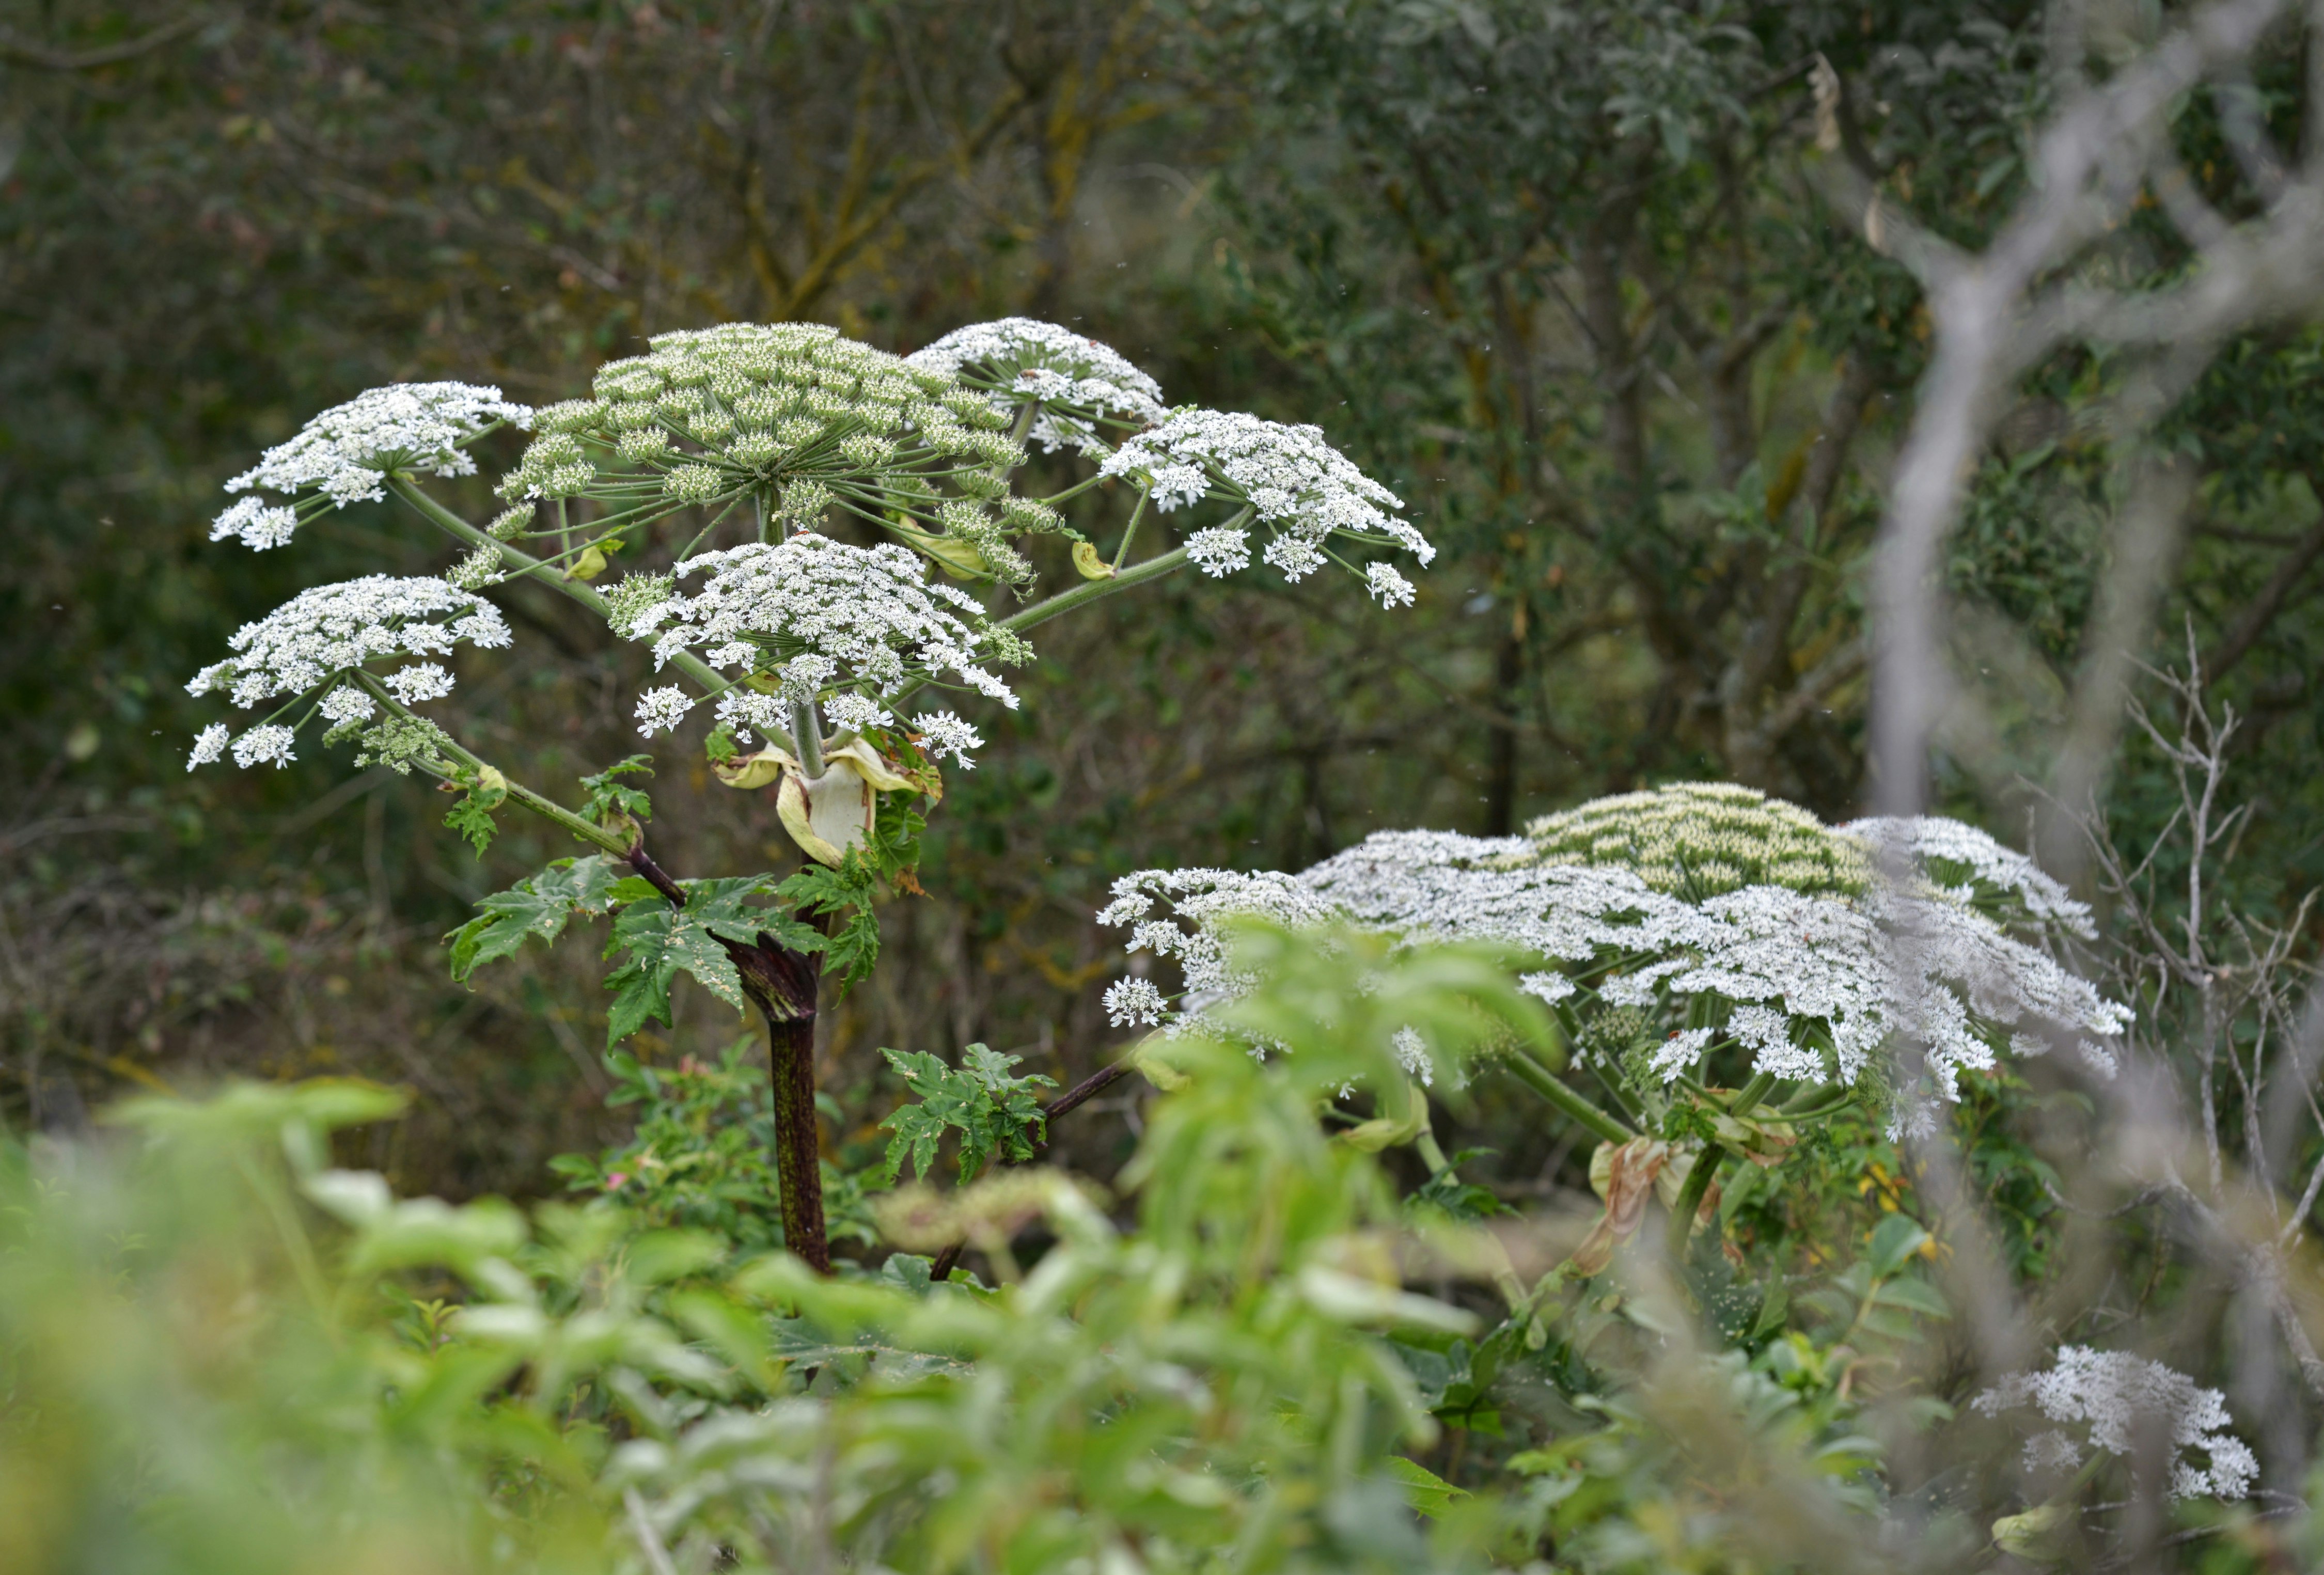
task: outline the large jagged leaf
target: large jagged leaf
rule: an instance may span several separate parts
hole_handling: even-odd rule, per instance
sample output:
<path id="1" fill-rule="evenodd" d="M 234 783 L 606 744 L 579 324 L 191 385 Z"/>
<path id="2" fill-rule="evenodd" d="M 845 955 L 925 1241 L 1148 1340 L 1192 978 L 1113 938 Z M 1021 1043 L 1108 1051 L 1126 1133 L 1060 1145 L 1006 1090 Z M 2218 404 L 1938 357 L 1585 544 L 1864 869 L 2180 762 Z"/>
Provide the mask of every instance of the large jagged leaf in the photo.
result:
<path id="1" fill-rule="evenodd" d="M 1021 1162 L 1034 1156 L 1034 1144 L 1042 1134 L 1042 1114 L 1035 1090 L 1056 1085 L 1047 1076 L 1017 1077 L 1010 1071 L 1022 1058 L 1000 1054 L 979 1043 L 965 1049 L 961 1068 L 950 1068 L 932 1054 L 884 1049 L 881 1052 L 920 1101 L 901 1107 L 881 1127 L 892 1134 L 884 1162 L 883 1184 L 893 1185 L 908 1158 L 921 1176 L 928 1174 L 945 1129 L 960 1130 L 960 1180 L 965 1185 L 997 1150 L 1005 1161 Z"/>
<path id="2" fill-rule="evenodd" d="M 823 949 L 825 938 L 811 927 L 778 910 L 755 905 L 750 898 L 774 893 L 775 883 L 770 876 L 685 881 L 686 905 L 674 908 L 657 895 L 632 902 L 617 917 L 604 955 L 623 954 L 623 962 L 604 982 L 617 994 L 609 1012 L 608 1045 L 617 1044 L 650 1020 L 670 1024 L 669 988 L 678 973 L 683 972 L 740 1010 L 746 1003 L 742 979 L 723 941 L 753 944 L 763 932 L 793 951 L 808 952 Z"/>
<path id="3" fill-rule="evenodd" d="M 598 854 L 558 861 L 512 888 L 478 900 L 478 916 L 448 934 L 451 975 L 456 981 L 466 981 L 477 967 L 516 952 L 530 936 L 553 944 L 574 916 L 599 916 L 615 905 L 614 884 L 620 878 L 612 861 Z"/>

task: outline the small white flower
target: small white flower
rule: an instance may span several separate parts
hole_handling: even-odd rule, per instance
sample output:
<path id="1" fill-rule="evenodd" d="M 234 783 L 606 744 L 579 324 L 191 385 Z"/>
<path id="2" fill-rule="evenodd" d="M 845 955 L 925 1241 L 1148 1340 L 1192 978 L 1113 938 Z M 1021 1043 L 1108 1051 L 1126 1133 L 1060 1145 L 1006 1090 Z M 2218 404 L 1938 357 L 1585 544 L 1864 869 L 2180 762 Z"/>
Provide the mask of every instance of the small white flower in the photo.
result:
<path id="1" fill-rule="evenodd" d="M 948 755 L 964 769 L 973 769 L 973 762 L 967 752 L 982 747 L 983 741 L 972 725 L 948 711 L 924 714 L 914 718 L 913 724 L 922 734 L 922 747 L 932 755 Z"/>
<path id="2" fill-rule="evenodd" d="M 1271 540 L 1264 550 L 1263 557 L 1268 563 L 1280 571 L 1287 580 L 1295 583 L 1324 565 L 1326 559 L 1312 542 L 1301 537 L 1281 536 Z"/>
<path id="3" fill-rule="evenodd" d="M 2029 1405 L 2052 1423 L 2086 1426 L 2090 1446 L 2126 1459 L 2137 1454 L 2140 1428 L 2150 1423 L 2167 1431 L 2171 1449 L 2170 1497 L 2210 1497 L 2231 1501 L 2246 1497 L 2258 1474 L 2257 1461 L 2247 1445 L 2227 1430 L 2233 1425 L 2220 1390 L 2200 1387 L 2185 1375 L 2128 1353 L 2071 1346 L 2061 1348 L 2049 1371 L 2009 1375 L 1975 1398 L 1973 1407 L 1987 1416 Z M 2079 1464 L 2081 1453 L 2067 1435 L 2047 1431 L 2028 1441 L 2024 1458 L 2030 1469 L 2057 1470 Z M 2199 1467 L 2182 1453 L 2190 1449 L 2202 1451 L 2206 1462 Z"/>
<path id="4" fill-rule="evenodd" d="M 319 712 L 325 719 L 335 724 L 370 720 L 377 712 L 376 701 L 371 694 L 353 685 L 344 684 L 332 689 L 320 704 Z"/>
<path id="5" fill-rule="evenodd" d="M 292 747 L 295 736 L 290 727 L 275 724 L 266 724 L 250 730 L 234 741 L 233 752 L 236 766 L 245 769 L 271 761 L 280 769 L 296 759 Z"/>
<path id="6" fill-rule="evenodd" d="M 1704 1051 L 1712 1036 L 1712 1030 L 1706 1027 L 1683 1030 L 1672 1033 L 1662 1045 L 1656 1047 L 1649 1062 L 1649 1070 L 1661 1077 L 1666 1084 L 1675 1080 Z"/>
<path id="7" fill-rule="evenodd" d="M 459 588 L 471 591 L 501 582 L 505 577 L 499 548 L 489 542 L 475 548 L 446 575 L 447 581 Z"/>
<path id="8" fill-rule="evenodd" d="M 753 730 L 773 736 L 788 736 L 790 722 L 787 699 L 746 689 L 735 689 L 720 695 L 715 704 L 715 715 L 717 723 L 729 730 L 740 742 L 751 742 Z"/>
<path id="9" fill-rule="evenodd" d="M 1553 1004 L 1574 995 L 1576 988 L 1572 980 L 1563 973 L 1543 972 L 1522 973 L 1518 980 L 1518 988 L 1526 993 L 1531 994 L 1547 1003 Z"/>
<path id="10" fill-rule="evenodd" d="M 832 656 L 809 650 L 781 665 L 778 672 L 783 696 L 788 701 L 801 704 L 812 703 L 825 686 L 829 685 L 837 674 L 839 664 Z"/>
<path id="11" fill-rule="evenodd" d="M 1210 477 L 1199 465 L 1172 463 L 1156 465 L 1146 477 L 1150 501 L 1158 512 L 1168 512 L 1200 501 L 1209 491 Z"/>
<path id="12" fill-rule="evenodd" d="M 188 759 L 188 771 L 221 759 L 231 732 L 224 723 L 212 723 L 203 729 L 197 738 Z"/>
<path id="13" fill-rule="evenodd" d="M 415 705 L 439 698 L 450 693 L 456 685 L 452 675 L 439 664 L 426 661 L 401 668 L 385 677 L 385 685 L 405 705 Z"/>
<path id="14" fill-rule="evenodd" d="M 1148 980 L 1126 977 L 1116 981 L 1104 991 L 1103 1001 L 1111 1025 L 1117 1027 L 1159 1025 L 1167 1006 L 1158 989 Z"/>
<path id="15" fill-rule="evenodd" d="M 650 738 L 659 731 L 673 730 L 692 708 L 694 701 L 674 685 L 646 691 L 640 695 L 635 714 L 639 733 Z"/>
<path id="16" fill-rule="evenodd" d="M 1391 566 L 1384 563 L 1373 563 L 1366 567 L 1367 591 L 1379 600 L 1384 610 L 1414 603 L 1416 596 L 1416 589 Z"/>
<path id="17" fill-rule="evenodd" d="M 824 703 L 824 714 L 835 730 L 859 732 L 890 726 L 892 719 L 889 712 L 869 698 L 854 694 L 842 694 L 832 697 Z"/>
<path id="18" fill-rule="evenodd" d="M 1185 543 L 1188 557 L 1211 577 L 1220 577 L 1248 566 L 1250 560 L 1247 532 L 1233 528 L 1215 527 L 1194 531 Z"/>
<path id="19" fill-rule="evenodd" d="M 1425 1086 L 1433 1086 L 1433 1065 L 1425 1042 L 1416 1029 L 1406 1026 L 1398 1028 L 1391 1036 L 1390 1047 L 1399 1064 L 1408 1074 L 1416 1078 Z"/>
<path id="20" fill-rule="evenodd" d="M 213 521 L 209 539 L 215 542 L 238 537 L 253 549 L 264 550 L 290 542 L 299 523 L 295 511 L 289 507 L 269 504 L 255 495 L 238 500 Z"/>

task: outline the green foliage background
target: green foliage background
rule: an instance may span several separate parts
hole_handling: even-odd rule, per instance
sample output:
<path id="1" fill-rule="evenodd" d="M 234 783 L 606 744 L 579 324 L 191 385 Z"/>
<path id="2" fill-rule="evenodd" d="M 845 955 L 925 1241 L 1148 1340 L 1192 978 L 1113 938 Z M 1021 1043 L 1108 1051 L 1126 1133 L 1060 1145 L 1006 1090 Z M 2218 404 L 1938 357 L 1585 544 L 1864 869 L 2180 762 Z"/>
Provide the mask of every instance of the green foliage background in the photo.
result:
<path id="1" fill-rule="evenodd" d="M 458 1197 L 549 1189 L 547 1157 L 628 1141 L 586 948 L 533 949 L 465 990 L 445 981 L 440 939 L 486 894 L 573 849 L 519 824 L 476 861 L 402 780 L 326 765 L 187 777 L 185 677 L 295 587 L 349 573 L 430 571 L 440 555 L 382 506 L 349 508 L 276 554 L 204 545 L 221 483 L 318 409 L 388 379 L 462 376 L 546 401 L 662 327 L 807 317 L 901 351 L 971 319 L 1019 310 L 1079 326 L 1146 364 L 1171 395 L 1309 420 L 1404 495 L 1445 554 L 1395 621 L 1317 585 L 1179 583 L 1045 632 L 1022 713 L 977 717 L 993 745 L 927 831 L 926 897 L 896 906 L 881 971 L 836 1013 L 822 1053 L 834 1154 L 860 1169 L 901 1088 L 879 1046 L 943 1055 L 982 1042 L 1067 1085 L 1111 1057 L 1098 993 L 1119 955 L 1089 917 L 1114 874 L 1154 863 L 1297 868 L 1384 824 L 1497 831 L 1603 790 L 1698 775 L 1754 782 L 1836 818 L 1862 796 L 1858 572 L 1926 336 L 1910 280 L 1828 216 L 1800 173 L 1814 130 L 1805 69 L 1820 51 L 1849 83 L 1840 129 L 1926 222 L 1974 245 L 2022 188 L 2024 137 L 2046 104 L 2038 8 L 2023 4 L 1522 5 L 1514 0 L 1180 0 L 1117 6 L 507 0 L 490 5 L 45 4 L 11 8 L 0 41 L 0 1114 L 14 1128 L 68 1128 L 130 1087 L 193 1088 L 222 1073 L 364 1073 L 413 1091 L 411 1117 L 349 1139 L 402 1188 Z M 2264 913 L 2324 867 L 2314 825 L 2318 340 L 2301 330 L 2236 342 L 2175 416 L 2172 440 L 2202 467 L 2202 509 L 2162 623 L 2192 625 L 2247 723 L 2246 904 Z M 1960 675 L 1988 699 L 1995 730 L 1946 740 L 1950 806 L 2006 832 L 2021 825 L 2079 662 L 2116 465 L 2099 417 L 2116 370 L 2065 355 L 2028 380 L 1950 551 Z M 490 681 L 525 724 L 491 741 L 537 782 L 566 782 L 624 757 L 641 653 L 595 655 L 553 596 L 509 594 L 519 647 Z M 688 871 L 765 867 L 780 836 L 771 814 L 670 749 L 656 784 L 658 845 Z M 1514 1199 L 1579 1191 L 1588 1156 L 1547 1130 L 1483 1119 L 1497 1187 Z M 724 1004 L 681 986 L 669 1028 L 640 1038 L 647 1064 L 709 1064 L 735 1032 Z M 2188 163 L 2226 212 L 2251 201 L 2203 104 L 2181 123 Z M 2166 813 L 2157 769 L 2133 749 L 2107 789 L 2131 837 Z M 1061 1158 L 1110 1174 L 1131 1140 L 1120 1121 L 1093 1119 L 1061 1138 Z M 2114 266 L 2160 281 L 2185 261 L 2160 224 L 2116 242 Z M 2296 132 L 2300 60 L 2279 51 L 2255 79 L 2272 127 Z"/>

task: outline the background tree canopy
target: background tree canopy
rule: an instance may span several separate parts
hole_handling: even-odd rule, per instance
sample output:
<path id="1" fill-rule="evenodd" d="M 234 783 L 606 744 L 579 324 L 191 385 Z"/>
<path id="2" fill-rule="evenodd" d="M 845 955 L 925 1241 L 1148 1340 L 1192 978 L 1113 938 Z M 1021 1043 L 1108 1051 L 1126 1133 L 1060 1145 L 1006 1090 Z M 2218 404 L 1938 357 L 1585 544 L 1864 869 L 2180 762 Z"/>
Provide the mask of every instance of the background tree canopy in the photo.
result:
<path id="1" fill-rule="evenodd" d="M 1865 798 L 1866 557 L 1931 336 L 1916 283 L 1807 172 L 1820 140 L 1929 231 L 1976 249 L 2026 189 L 2029 139 L 2055 97 L 2043 8 L 2030 4 L 1208 0 L 1119 5 L 884 4 L 106 5 L 15 6 L 0 33 L 0 483 L 13 569 L 1 590 L 0 1120 L 68 1128 L 130 1084 L 344 1070 L 410 1085 L 418 1103 L 368 1158 L 412 1191 L 539 1191 L 546 1156 L 626 1131 L 584 1009 L 586 956 L 535 954 L 471 992 L 445 983 L 439 940 L 484 894 L 568 850 L 522 826 L 472 863 L 382 770 L 336 784 L 327 766 L 188 778 L 186 677 L 299 584 L 433 565 L 380 505 L 355 505 L 301 534 L 297 565 L 202 551 L 221 484 L 318 410 L 384 381 L 456 376 L 547 403 L 664 328 L 803 318 L 903 352 L 964 322 L 1019 311 L 1084 327 L 1146 365 L 1173 395 L 1306 419 L 1402 494 L 1444 553 L 1389 631 L 1310 586 L 1186 582 L 1047 639 L 1023 713 L 978 717 L 992 745 L 930 833 L 930 892 L 891 915 L 891 964 L 834 1016 L 822 1053 L 841 1148 L 868 1165 L 890 1045 L 945 1055 L 984 1042 L 1069 1083 L 1109 1057 L 1099 991 L 1120 955 L 1091 917 L 1114 877 L 1148 865 L 1299 869 L 1383 826 L 1500 833 L 1599 792 L 1695 777 L 1739 780 L 1842 819 Z M 2242 715 L 2236 901 L 2265 916 L 2323 871 L 2313 687 L 2324 414 L 2315 330 L 2275 327 L 2231 341 L 2159 428 L 2190 482 L 2190 525 L 2156 622 Z M 1943 558 L 1961 694 L 1940 726 L 1942 806 L 2010 834 L 2052 778 L 2071 679 L 2091 661 L 2107 530 L 2133 484 L 2109 415 L 2129 373 L 2116 358 L 2077 347 L 2048 355 L 2017 388 Z M 556 597 L 520 585 L 503 600 L 524 638 L 494 699 L 523 707 L 529 778 L 565 781 L 624 756 L 643 652 L 590 655 Z M 2188 189 L 2229 219 L 2257 211 L 2272 180 L 2240 126 L 2301 141 L 2306 60 L 2287 40 L 2235 90 L 2192 95 L 2171 129 Z M 770 809 L 673 760 L 657 783 L 659 834 L 690 868 L 764 861 Z M 2167 284 L 2190 259 L 2153 204 L 2106 239 L 2097 268 L 2117 288 Z M 2102 786 L 2127 845 L 2163 825 L 2172 789 L 2150 743 L 2135 738 Z M 1520 1129 L 1492 1132 L 1510 1188 L 1580 1188 L 1587 1155 Z M 697 992 L 643 1055 L 715 1059 L 732 1014 Z M 1095 1122 L 1074 1135 L 1097 1166 L 1128 1138 Z"/>

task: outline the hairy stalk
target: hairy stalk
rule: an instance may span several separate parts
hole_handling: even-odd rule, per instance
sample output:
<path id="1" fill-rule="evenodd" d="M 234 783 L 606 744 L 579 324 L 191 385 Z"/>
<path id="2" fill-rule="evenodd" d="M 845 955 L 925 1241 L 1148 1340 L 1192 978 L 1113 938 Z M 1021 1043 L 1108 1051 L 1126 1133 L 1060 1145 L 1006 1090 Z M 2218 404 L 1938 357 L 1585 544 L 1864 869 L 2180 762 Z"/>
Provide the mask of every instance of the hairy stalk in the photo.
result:
<path id="1" fill-rule="evenodd" d="M 813 956 L 776 944 L 762 932 L 754 944 L 721 938 L 742 979 L 744 990 L 768 1024 L 770 1053 L 770 1076 L 776 1131 L 776 1159 L 785 1247 L 821 1274 L 829 1274 L 831 1264 L 820 1180 L 820 1151 L 815 1098 L 814 1045 L 819 980 Z M 622 856 L 676 908 L 686 906 L 685 889 L 650 855 L 641 838 Z"/>
<path id="2" fill-rule="evenodd" d="M 1605 1141 L 1619 1144 L 1629 1142 L 1638 1135 L 1613 1119 L 1559 1079 L 1552 1072 L 1522 1048 L 1510 1048 L 1503 1062 L 1508 1070 L 1561 1111 Z"/>
<path id="3" fill-rule="evenodd" d="M 794 750 L 803 776 L 810 782 L 819 779 L 825 774 L 825 764 L 822 751 L 822 740 L 812 703 L 794 701 L 789 709 Z"/>
<path id="4" fill-rule="evenodd" d="M 390 477 L 389 489 L 430 521 L 456 539 L 474 546 L 489 546 L 498 552 L 515 577 L 533 578 L 558 591 L 610 622 L 610 609 L 604 596 L 586 584 L 566 576 L 552 566 L 510 543 L 498 540 L 457 516 L 404 477 Z M 691 652 L 680 650 L 672 653 L 669 663 L 713 690 L 727 687 L 729 683 Z"/>
<path id="5" fill-rule="evenodd" d="M 995 621 L 999 627 L 1019 632 L 1083 605 L 1171 573 L 1188 561 L 1184 547 L 1140 563 L 1105 580 L 1088 582 L 1045 600 L 1010 617 Z M 883 705 L 901 705 L 927 683 L 926 678 L 918 677 L 907 680 Z"/>
<path id="6" fill-rule="evenodd" d="M 1673 1261 L 1683 1264 L 1698 1212 L 1717 1171 L 1729 1156 L 1722 1145 L 1708 1143 L 1690 1173 L 1672 1212 L 1668 1229 L 1668 1246 Z M 1761 1101 L 1777 1080 L 1765 1072 L 1753 1074 L 1727 1108 L 1730 1115 L 1744 1116 Z"/>

